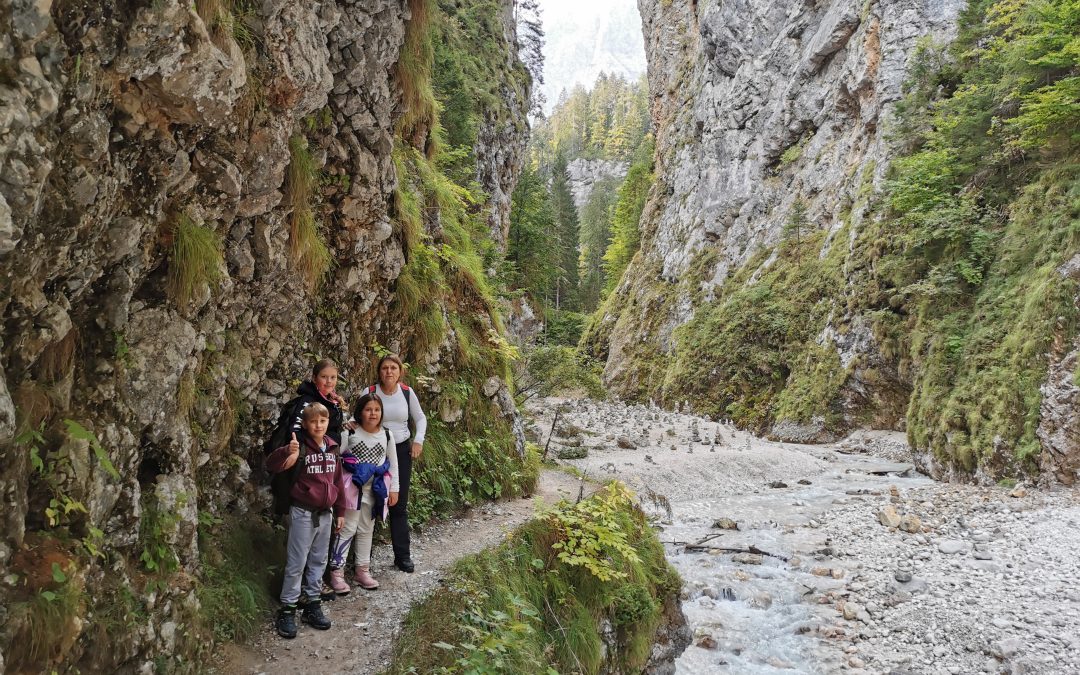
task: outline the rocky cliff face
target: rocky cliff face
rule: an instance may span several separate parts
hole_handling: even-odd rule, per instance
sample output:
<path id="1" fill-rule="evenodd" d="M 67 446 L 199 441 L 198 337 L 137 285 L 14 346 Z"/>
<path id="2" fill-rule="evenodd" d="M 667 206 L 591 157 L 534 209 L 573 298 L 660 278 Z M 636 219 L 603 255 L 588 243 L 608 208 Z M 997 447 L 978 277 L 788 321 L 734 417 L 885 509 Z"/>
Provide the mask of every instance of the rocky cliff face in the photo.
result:
<path id="1" fill-rule="evenodd" d="M 1033 104 L 1010 105 L 990 92 L 1006 90 L 1033 100 L 1057 85 L 1055 70 L 1017 76 L 1039 85 L 1007 84 L 1010 45 L 1042 44 L 1044 27 L 1030 18 L 1035 5 L 965 4 L 952 0 L 875 0 L 856 7 L 840 3 L 679 2 L 642 3 L 657 142 L 657 180 L 641 220 L 642 248 L 583 339 L 586 349 L 606 359 L 605 379 L 621 394 L 735 419 L 738 424 L 789 441 L 827 441 L 862 425 L 905 430 L 924 468 L 938 476 L 990 481 L 1033 472 L 1072 483 L 1077 472 L 1076 363 L 1075 242 L 1054 238 L 1075 222 L 1075 144 L 1048 132 L 1027 146 L 1042 159 L 1035 171 L 1011 150 L 1020 146 L 1013 117 Z"/>
<path id="2" fill-rule="evenodd" d="M 614 179 L 618 181 L 625 177 L 628 169 L 628 163 L 614 160 L 578 158 L 568 163 L 567 168 L 568 184 L 572 193 L 574 204 L 579 214 L 585 206 L 597 184 L 606 179 Z"/>
<path id="3" fill-rule="evenodd" d="M 847 421 L 828 430 L 823 420 L 779 419 L 773 431 L 791 440 L 825 440 L 852 423 L 902 426 L 908 390 L 865 320 L 847 314 L 843 303 L 821 303 L 822 298 L 843 297 L 843 289 L 859 271 L 843 264 L 868 213 L 869 198 L 882 183 L 890 155 L 888 129 L 894 103 L 900 99 L 909 61 L 920 40 L 950 38 L 961 3 L 957 0 L 879 0 L 856 6 L 843 3 L 771 3 L 750 1 L 641 3 L 657 142 L 657 180 L 641 222 L 642 247 L 585 343 L 606 359 L 605 378 L 620 395 L 659 399 L 671 405 L 686 401 L 709 413 L 709 391 L 695 391 L 693 381 L 723 381 L 723 374 L 700 362 L 671 381 L 677 367 L 676 332 L 721 294 L 726 284 L 758 280 L 774 263 L 793 217 L 801 219 L 803 234 L 819 232 L 813 256 L 829 268 L 800 322 L 814 328 L 808 339 L 821 347 L 823 360 L 838 361 L 845 374 L 839 416 Z M 766 363 L 759 366 L 771 382 L 763 387 L 772 397 L 791 373 Z M 742 395 L 717 385 L 710 396 L 728 403 Z M 712 412 L 729 415 L 722 405 Z M 760 301 L 754 311 L 768 311 Z"/>
<path id="4" fill-rule="evenodd" d="M 137 3 L 0 1 L 0 233 L 2 340 L 0 359 L 0 495 L 0 569 L 3 573 L 4 651 L 10 673 L 64 663 L 103 673 L 179 654 L 184 665 L 203 640 L 189 625 L 199 610 L 200 549 L 195 523 L 261 507 L 258 446 L 267 424 L 319 354 L 333 356 L 353 383 L 369 379 L 373 342 L 404 352 L 416 369 L 455 378 L 458 358 L 452 341 L 419 355 L 400 339 L 414 319 L 394 310 L 396 281 L 413 254 L 399 220 L 398 177 L 394 165 L 395 127 L 403 113 L 399 63 L 414 1 L 386 0 Z M 492 233 L 506 232 L 508 204 L 524 147 L 523 127 L 502 117 L 484 120 L 477 149 L 477 179 L 491 199 L 484 206 Z M 86 632 L 87 620 L 117 587 L 139 595 L 155 562 L 147 531 L 176 556 L 176 570 L 138 609 L 138 628 L 103 637 Z M 485 299 L 462 293 L 424 301 L 495 328 Z M 508 390 L 493 363 L 490 372 L 474 372 L 493 415 L 514 417 Z M 55 594 L 61 576 L 71 601 L 48 628 L 56 633 L 39 645 L 41 591 Z M 505 22 L 490 39 L 502 44 L 508 61 L 516 59 L 509 2 L 502 3 Z M 528 83 L 506 102 L 511 109 L 524 110 Z M 44 571 L 32 569 L 34 551 L 50 551 Z M 442 236 L 437 217 L 424 223 L 437 246 Z M 439 407 L 437 379 L 427 401 Z"/>

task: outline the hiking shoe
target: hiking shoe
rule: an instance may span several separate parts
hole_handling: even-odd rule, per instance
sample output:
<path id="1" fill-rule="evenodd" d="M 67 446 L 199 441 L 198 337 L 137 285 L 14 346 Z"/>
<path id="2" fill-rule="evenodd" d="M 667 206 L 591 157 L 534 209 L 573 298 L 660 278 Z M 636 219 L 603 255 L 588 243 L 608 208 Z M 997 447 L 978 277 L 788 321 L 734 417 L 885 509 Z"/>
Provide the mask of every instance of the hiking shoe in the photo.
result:
<path id="1" fill-rule="evenodd" d="M 413 573 L 415 568 L 413 561 L 407 556 L 402 558 L 395 558 L 394 565 L 400 570 L 407 573 Z"/>
<path id="2" fill-rule="evenodd" d="M 330 585 L 327 580 L 324 579 L 322 583 L 320 594 L 320 601 L 332 601 L 337 599 L 337 594 L 333 588 Z"/>
<path id="3" fill-rule="evenodd" d="M 344 577 L 344 570 L 340 568 L 330 570 L 329 579 L 329 584 L 332 589 L 337 595 L 342 596 L 349 594 L 351 590 Z"/>
<path id="4" fill-rule="evenodd" d="M 297 606 L 294 604 L 282 606 L 278 611 L 275 622 L 275 628 L 277 633 L 282 637 L 288 639 L 295 638 L 297 634 L 296 615 Z"/>
<path id="5" fill-rule="evenodd" d="M 366 590 L 374 590 L 379 587 L 379 583 L 370 573 L 368 565 L 356 565 L 353 580 L 356 583 L 362 588 Z"/>
<path id="6" fill-rule="evenodd" d="M 321 602 L 316 601 L 308 603 L 302 606 L 301 617 L 302 622 L 318 630 L 325 630 L 331 628 L 331 621 L 326 617 L 321 608 Z"/>

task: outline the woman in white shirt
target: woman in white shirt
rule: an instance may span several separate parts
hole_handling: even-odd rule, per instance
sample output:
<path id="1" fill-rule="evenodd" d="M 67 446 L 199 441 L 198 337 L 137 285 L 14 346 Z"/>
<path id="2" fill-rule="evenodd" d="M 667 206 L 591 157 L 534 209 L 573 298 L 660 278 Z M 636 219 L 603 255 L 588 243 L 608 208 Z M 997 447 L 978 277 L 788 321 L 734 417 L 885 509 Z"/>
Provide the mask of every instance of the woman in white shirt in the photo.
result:
<path id="1" fill-rule="evenodd" d="M 389 508 L 389 517 L 395 567 L 409 574 L 415 570 L 410 554 L 410 540 L 407 511 L 412 462 L 421 456 L 427 424 L 426 417 L 420 405 L 416 392 L 401 382 L 405 369 L 400 358 L 394 354 L 387 354 L 379 360 L 377 370 L 378 384 L 369 388 L 383 403 L 382 425 L 391 431 L 396 442 L 400 489 L 397 503 Z M 410 431 L 410 421 L 415 428 L 415 434 Z"/>

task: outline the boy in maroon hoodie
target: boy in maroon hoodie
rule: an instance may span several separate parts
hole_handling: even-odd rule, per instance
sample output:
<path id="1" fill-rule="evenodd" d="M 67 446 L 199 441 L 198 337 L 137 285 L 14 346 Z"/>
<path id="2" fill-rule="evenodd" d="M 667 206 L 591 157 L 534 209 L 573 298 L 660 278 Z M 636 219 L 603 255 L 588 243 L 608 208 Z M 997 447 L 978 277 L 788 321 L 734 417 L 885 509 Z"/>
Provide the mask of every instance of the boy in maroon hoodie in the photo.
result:
<path id="1" fill-rule="evenodd" d="M 330 417 L 328 409 L 320 403 L 312 403 L 303 410 L 301 440 L 294 432 L 289 444 L 275 450 L 267 457 L 266 465 L 271 474 L 293 470 L 295 478 L 290 494 L 287 558 L 280 600 L 282 604 L 275 623 L 278 634 L 286 638 L 296 637 L 296 611 L 300 605 L 302 622 L 324 631 L 332 625 L 322 611 L 320 602 L 321 580 L 326 566 L 331 530 L 341 528 L 346 505 L 342 469 L 333 439 L 326 435 Z"/>

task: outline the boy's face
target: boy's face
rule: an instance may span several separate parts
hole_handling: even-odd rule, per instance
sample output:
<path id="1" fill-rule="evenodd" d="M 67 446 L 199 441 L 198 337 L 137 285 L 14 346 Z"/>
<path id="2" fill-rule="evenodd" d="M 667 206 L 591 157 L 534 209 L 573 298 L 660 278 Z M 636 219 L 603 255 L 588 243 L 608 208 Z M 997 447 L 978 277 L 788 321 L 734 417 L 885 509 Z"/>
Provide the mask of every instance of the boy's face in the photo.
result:
<path id="1" fill-rule="evenodd" d="M 321 442 L 328 428 L 329 420 L 328 416 L 315 415 L 314 417 L 304 420 L 302 425 L 306 433 L 317 443 Z"/>

